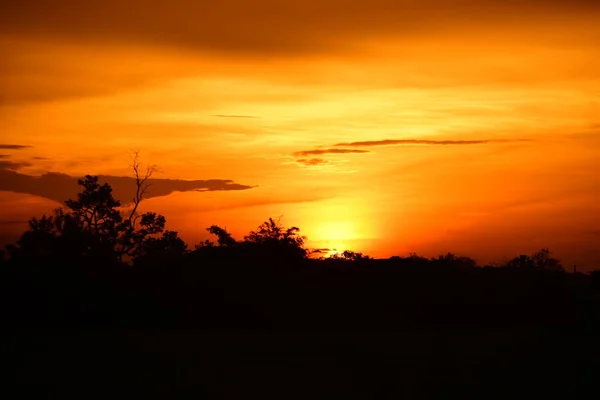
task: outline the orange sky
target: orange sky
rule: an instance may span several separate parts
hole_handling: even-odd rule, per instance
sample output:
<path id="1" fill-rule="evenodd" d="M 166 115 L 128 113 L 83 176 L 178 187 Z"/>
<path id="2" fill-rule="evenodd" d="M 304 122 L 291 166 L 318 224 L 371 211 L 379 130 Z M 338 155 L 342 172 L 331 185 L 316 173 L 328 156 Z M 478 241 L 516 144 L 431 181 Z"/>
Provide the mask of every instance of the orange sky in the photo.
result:
<path id="1" fill-rule="evenodd" d="M 293 4 L 272 0 L 169 1 L 45 1 L 7 2 L 0 4 L 0 160 L 0 224 L 4 239 L 25 228 L 25 220 L 59 205 L 7 180 L 11 170 L 21 179 L 46 173 L 128 175 L 129 153 L 139 148 L 143 161 L 161 166 L 156 178 L 184 180 L 224 179 L 252 187 L 241 190 L 176 192 L 148 199 L 143 207 L 166 215 L 169 229 L 178 230 L 189 243 L 204 237 L 203 228 L 218 223 L 240 238 L 268 217 L 283 215 L 285 223 L 299 226 L 312 247 L 349 248 L 379 257 L 417 252 L 428 256 L 450 251 L 488 262 L 549 246 L 560 259 L 587 267 L 600 266 L 600 156 L 600 6 L 592 1 L 374 1 L 307 0 Z"/>

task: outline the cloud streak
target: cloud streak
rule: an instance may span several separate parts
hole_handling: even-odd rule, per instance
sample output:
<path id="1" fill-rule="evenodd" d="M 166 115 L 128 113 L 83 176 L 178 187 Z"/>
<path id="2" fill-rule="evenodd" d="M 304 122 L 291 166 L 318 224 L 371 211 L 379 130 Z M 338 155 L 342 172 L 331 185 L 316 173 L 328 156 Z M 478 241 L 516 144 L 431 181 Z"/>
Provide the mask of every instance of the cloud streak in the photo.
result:
<path id="1" fill-rule="evenodd" d="M 162 2 L 155 0 L 130 0 L 126 2 L 114 0 L 33 0 L 26 2 L 10 0 L 0 3 L 0 33 L 45 38 L 66 38 L 90 42 L 150 43 L 217 52 L 258 53 L 271 53 L 311 52 L 350 45 L 355 39 L 373 35 L 424 35 L 429 32 L 444 32 L 448 26 L 501 26 L 512 20 L 512 15 L 520 15 L 528 23 L 533 23 L 551 15 L 559 15 L 563 13 L 594 14 L 600 7 L 596 2 L 589 0 L 544 0 L 509 1 L 503 0 L 480 0 L 476 4 L 468 0 L 426 0 L 417 6 L 411 0 L 375 0 L 368 2 L 349 2 L 345 0 L 306 0 L 298 4 L 284 3 L 273 0 L 227 0 L 204 2 L 192 2 L 185 0 Z"/>
<path id="2" fill-rule="evenodd" d="M 30 166 L 32 165 L 26 162 L 17 162 L 0 160 L 0 180 L 2 177 L 2 171 L 4 170 L 11 171 L 15 171 L 21 168 Z"/>
<path id="3" fill-rule="evenodd" d="M 513 140 L 511 139 L 481 140 L 433 140 L 411 139 L 384 139 L 386 140 L 367 141 L 345 142 L 335 144 L 334 146 L 347 147 L 379 147 L 390 146 L 413 145 L 440 146 L 474 145 L 496 143 L 506 143 L 530 141 L 530 139 L 517 139 Z"/>
<path id="4" fill-rule="evenodd" d="M 301 158 L 296 160 L 297 163 L 307 166 L 315 166 L 327 164 L 329 163 L 328 161 L 321 158 Z"/>
<path id="5" fill-rule="evenodd" d="M 530 139 L 493 139 L 471 140 L 437 140 L 415 139 L 387 139 L 383 140 L 344 142 L 334 144 L 332 148 L 318 149 L 299 151 L 292 154 L 296 159 L 296 163 L 306 166 L 315 166 L 328 164 L 331 162 L 323 158 L 310 156 L 319 156 L 335 154 L 362 154 L 369 153 L 371 151 L 359 148 L 368 147 L 384 147 L 417 145 L 422 146 L 452 146 L 477 145 L 495 143 L 506 143 L 530 141 Z"/>
<path id="6" fill-rule="evenodd" d="M 327 149 L 315 149 L 313 150 L 299 151 L 292 154 L 296 157 L 305 157 L 315 155 L 338 154 L 357 154 L 370 153 L 366 150 L 352 149 L 343 149 L 329 148 Z"/>
<path id="7" fill-rule="evenodd" d="M 32 146 L 16 144 L 0 144 L 0 149 L 7 150 L 21 150 L 29 148 L 33 147 Z"/>
<path id="8" fill-rule="evenodd" d="M 75 198 L 80 188 L 77 183 L 78 178 L 59 173 L 46 173 L 40 176 L 31 176 L 12 171 L 20 163 L 0 162 L 0 190 L 22 193 L 43 197 L 60 203 L 71 198 Z M 236 183 L 231 180 L 212 179 L 206 180 L 151 179 L 147 181 L 150 185 L 146 198 L 166 196 L 174 192 L 209 191 L 234 191 L 247 190 L 254 187 Z M 99 175 L 99 182 L 106 182 L 112 186 L 114 197 L 126 205 L 131 202 L 135 194 L 135 179 L 130 177 L 110 176 Z"/>

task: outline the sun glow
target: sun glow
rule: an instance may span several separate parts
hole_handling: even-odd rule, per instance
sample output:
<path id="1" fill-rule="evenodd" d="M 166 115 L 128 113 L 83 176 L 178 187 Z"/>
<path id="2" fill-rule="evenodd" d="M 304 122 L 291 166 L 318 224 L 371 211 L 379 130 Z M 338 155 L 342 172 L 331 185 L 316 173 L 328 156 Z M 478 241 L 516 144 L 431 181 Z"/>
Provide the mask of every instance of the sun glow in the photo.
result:
<path id="1" fill-rule="evenodd" d="M 360 235 L 355 223 L 350 220 L 332 220 L 320 222 L 319 224 L 314 230 L 313 239 L 313 243 L 318 244 L 324 255 L 328 256 L 337 253 L 342 252 L 350 248 L 352 242 L 360 238 Z"/>

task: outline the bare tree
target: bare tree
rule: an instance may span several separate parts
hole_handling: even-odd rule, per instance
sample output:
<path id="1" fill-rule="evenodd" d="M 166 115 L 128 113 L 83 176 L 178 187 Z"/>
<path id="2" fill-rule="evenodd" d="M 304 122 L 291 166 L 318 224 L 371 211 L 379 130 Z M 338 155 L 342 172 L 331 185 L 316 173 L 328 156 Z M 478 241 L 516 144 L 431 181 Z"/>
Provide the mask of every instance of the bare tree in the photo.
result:
<path id="1" fill-rule="evenodd" d="M 157 165 L 151 165 L 147 166 L 145 172 L 142 173 L 142 168 L 139 159 L 139 150 L 136 150 L 132 156 L 132 163 L 130 166 L 134 172 L 136 183 L 136 192 L 134 197 L 132 200 L 134 205 L 128 218 L 129 222 L 133 228 L 137 220 L 137 209 L 148 189 L 153 184 L 148 182 L 148 181 L 155 172 L 159 171 Z"/>

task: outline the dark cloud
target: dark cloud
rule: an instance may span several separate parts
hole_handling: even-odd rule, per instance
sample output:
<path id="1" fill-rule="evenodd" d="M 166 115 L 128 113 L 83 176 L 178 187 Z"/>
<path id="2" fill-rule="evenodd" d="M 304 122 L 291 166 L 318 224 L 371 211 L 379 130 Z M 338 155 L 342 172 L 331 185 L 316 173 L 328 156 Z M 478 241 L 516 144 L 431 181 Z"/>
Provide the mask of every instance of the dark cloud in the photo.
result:
<path id="1" fill-rule="evenodd" d="M 390 146 L 413 145 L 438 146 L 449 146 L 472 145 L 494 143 L 504 143 L 530 141 L 530 139 L 501 139 L 479 140 L 433 140 L 411 139 L 388 139 L 384 140 L 346 142 L 334 144 L 337 147 L 377 147 Z M 312 158 L 308 156 L 316 155 L 339 154 L 359 154 L 370 153 L 370 151 L 361 149 L 351 148 L 324 148 L 294 152 L 293 156 L 297 157 L 296 163 L 306 166 L 313 166 L 329 164 L 332 162 L 322 158 Z"/>
<path id="2" fill-rule="evenodd" d="M 448 146 L 459 145 L 471 145 L 505 142 L 513 142 L 528 141 L 529 139 L 506 140 L 502 139 L 498 140 L 432 140 L 410 139 L 385 139 L 387 140 L 346 142 L 334 144 L 337 147 L 373 147 L 388 146 L 411 145 L 432 145 Z M 305 158 L 308 156 L 334 154 L 361 154 L 368 153 L 371 151 L 360 149 L 334 148 L 326 148 L 324 149 L 317 149 L 301 151 L 292 154 L 296 157 L 303 157 L 296 160 L 299 163 L 306 165 L 316 165 L 328 162 L 320 158 Z"/>
<path id="3" fill-rule="evenodd" d="M 62 202 L 70 198 L 75 198 L 80 188 L 77 183 L 78 178 L 59 173 L 46 173 L 39 177 L 22 174 L 11 170 L 0 164 L 0 190 L 29 194 L 47 198 L 58 202 Z M 251 189 L 252 186 L 238 184 L 230 180 L 221 180 L 217 179 L 199 180 L 154 179 L 147 180 L 151 185 L 147 193 L 147 198 L 166 196 L 174 192 L 201 191 L 234 191 Z M 99 181 L 108 183 L 112 186 L 114 196 L 125 205 L 130 203 L 135 193 L 135 180 L 129 177 L 107 176 L 100 175 Z"/>
<path id="4" fill-rule="evenodd" d="M 0 144 L 0 149 L 11 150 L 20 150 L 30 148 L 33 146 L 14 144 Z"/>
<path id="5" fill-rule="evenodd" d="M 345 142 L 336 144 L 333 146 L 354 147 L 372 147 L 387 146 L 410 145 L 446 145 L 450 146 L 455 145 L 470 145 L 494 143 L 501 143 L 516 142 L 529 141 L 529 139 L 503 140 L 432 140 L 410 139 L 385 139 L 387 140 L 367 141 Z"/>
<path id="6" fill-rule="evenodd" d="M 563 13 L 596 13 L 600 8 L 598 2 L 581 0 L 522 0 L 454 0 L 428 0 L 417 2 L 410 0 L 373 0 L 368 2 L 341 0 L 306 0 L 299 2 L 283 2 L 279 0 L 236 0 L 202 1 L 174 0 L 166 2 L 155 0 L 86 0 L 33 0 L 27 1 L 7 0 L 0 3 L 0 34 L 45 38 L 67 38 L 71 40 L 129 43 L 156 44 L 215 52 L 258 53 L 287 53 L 310 52 L 353 45 L 360 39 L 373 35 L 446 33 L 449 27 L 496 25 L 504 28 L 517 19 L 525 24 Z"/>
<path id="7" fill-rule="evenodd" d="M 32 165 L 26 162 L 20 162 L 6 161 L 0 160 L 0 179 L 2 176 L 2 171 L 6 170 L 9 171 L 15 171 L 22 168 L 27 167 Z"/>
<path id="8" fill-rule="evenodd" d="M 0 158 L 8 158 L 11 156 L 8 155 L 0 154 Z"/>
<path id="9" fill-rule="evenodd" d="M 315 255 L 322 254 L 329 254 L 332 250 L 333 249 L 325 248 L 317 248 L 315 249 L 310 249 L 311 254 Z"/>
<path id="10" fill-rule="evenodd" d="M 304 157 L 314 155 L 337 154 L 359 154 L 366 153 L 370 152 L 366 150 L 350 149 L 339 149 L 330 148 L 326 149 L 318 149 L 302 151 L 297 152 L 293 153 L 294 156 L 299 157 Z"/>
<path id="11" fill-rule="evenodd" d="M 297 159 L 296 162 L 307 166 L 314 166 L 326 164 L 328 163 L 328 161 L 321 158 L 300 158 L 302 159 Z"/>
<path id="12" fill-rule="evenodd" d="M 589 20 L 598 10 L 600 2 L 587 1 L 537 0 L 456 0 L 451 2 L 446 0 L 375 0 L 367 2 L 354 0 L 305 0 L 297 2 L 274 0 L 206 0 L 202 1 L 116 0 L 4 0 L 0 5 L 0 104 L 24 104 L 94 95 L 106 95 L 156 84 L 168 79 L 202 75 L 210 67 L 193 63 L 189 53 L 215 58 L 264 60 L 268 57 L 294 57 L 317 54 L 348 54 L 353 57 L 372 50 L 364 43 L 382 38 L 394 38 L 399 48 L 414 46 L 415 41 L 423 38 L 429 43 L 438 38 L 480 39 L 480 30 L 496 39 L 506 36 L 508 40 L 527 35 L 527 39 L 554 41 L 570 37 L 570 44 L 584 39 L 595 44 L 599 34 L 586 23 L 586 18 L 568 18 L 572 12 L 585 13 Z M 519 71 L 500 73 L 499 79 L 532 79 L 519 65 Z M 549 26 L 554 20 L 548 16 L 561 16 L 565 13 L 553 29 L 531 33 L 539 20 Z M 142 58 L 143 53 L 162 53 L 148 50 L 157 47 L 171 55 L 158 60 Z M 425 78 L 419 85 L 439 85 Z M 593 64 L 588 63 L 592 75 L 596 70 Z M 476 81 L 489 78 L 487 70 L 486 78 L 470 77 Z M 410 77 L 410 86 L 418 83 Z"/>

